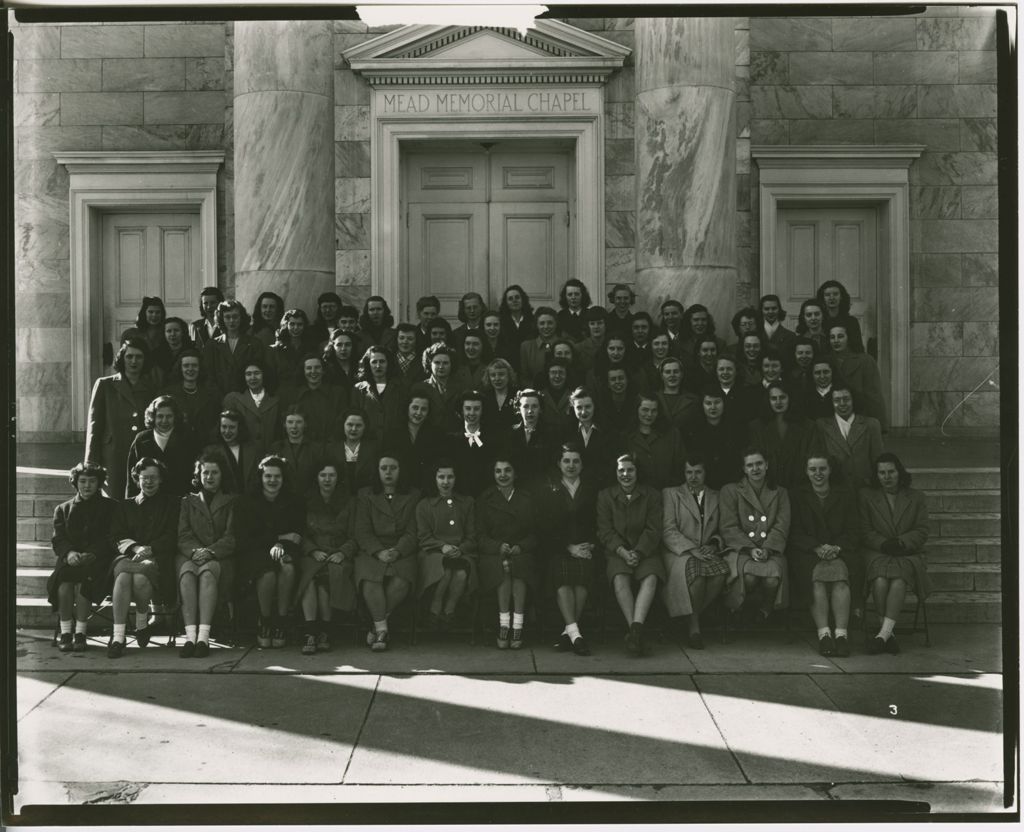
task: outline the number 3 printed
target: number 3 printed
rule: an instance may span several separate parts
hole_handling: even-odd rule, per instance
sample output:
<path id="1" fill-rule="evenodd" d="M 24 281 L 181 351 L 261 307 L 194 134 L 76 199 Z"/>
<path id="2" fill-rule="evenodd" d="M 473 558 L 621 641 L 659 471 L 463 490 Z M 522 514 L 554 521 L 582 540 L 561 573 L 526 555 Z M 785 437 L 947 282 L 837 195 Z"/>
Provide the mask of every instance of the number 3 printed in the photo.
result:
<path id="1" fill-rule="evenodd" d="M 893 704 L 889 704 L 889 709 L 890 715 L 898 715 L 898 709 L 897 705 Z"/>

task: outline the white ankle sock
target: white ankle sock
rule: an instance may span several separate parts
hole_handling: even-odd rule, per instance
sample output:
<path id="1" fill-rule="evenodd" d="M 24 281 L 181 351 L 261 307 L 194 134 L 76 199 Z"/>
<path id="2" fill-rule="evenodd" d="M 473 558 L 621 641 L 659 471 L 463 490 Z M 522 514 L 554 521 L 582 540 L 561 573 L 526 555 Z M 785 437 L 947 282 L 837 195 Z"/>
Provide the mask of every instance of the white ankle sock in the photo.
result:
<path id="1" fill-rule="evenodd" d="M 136 631 L 146 628 L 148 624 L 149 615 L 148 610 L 144 612 L 135 612 L 135 625 Z"/>
<path id="2" fill-rule="evenodd" d="M 525 617 L 523 613 L 512 613 L 512 625 L 514 629 L 523 629 L 524 621 L 524 617 Z"/>
<path id="3" fill-rule="evenodd" d="M 195 643 L 197 634 L 197 625 L 185 625 L 186 641 Z"/>
<path id="4" fill-rule="evenodd" d="M 197 641 L 205 642 L 209 643 L 210 635 L 211 625 L 207 624 L 208 625 L 198 625 Z"/>
<path id="5" fill-rule="evenodd" d="M 60 631 L 61 635 L 67 634 L 71 634 L 72 628 L 73 620 L 65 620 L 61 619 L 59 622 L 60 626 Z"/>
<path id="6" fill-rule="evenodd" d="M 878 637 L 884 640 L 888 640 L 892 636 L 895 625 L 895 620 L 884 616 L 882 623 L 881 628 L 877 636 Z"/>
<path id="7" fill-rule="evenodd" d="M 499 612 L 498 616 L 499 620 L 499 627 L 509 627 L 511 622 L 511 613 L 505 612 Z"/>
<path id="8" fill-rule="evenodd" d="M 112 641 L 116 642 L 125 643 L 126 639 L 126 624 L 115 624 L 113 627 Z"/>
<path id="9" fill-rule="evenodd" d="M 374 629 L 376 633 L 384 632 L 388 632 L 388 624 L 386 619 L 379 621 L 374 621 Z"/>
<path id="10" fill-rule="evenodd" d="M 581 635 L 577 622 L 574 622 L 566 626 L 565 632 L 573 642 L 582 636 Z"/>
<path id="11" fill-rule="evenodd" d="M 845 639 L 848 635 L 848 630 L 844 628 L 835 628 L 835 636 L 837 639 L 841 637 Z"/>
<path id="12" fill-rule="evenodd" d="M 87 621 L 81 621 L 75 620 L 75 633 L 87 634 Z"/>
<path id="13" fill-rule="evenodd" d="M 817 628 L 817 636 L 819 640 L 825 637 L 831 635 L 831 630 L 827 627 Z"/>

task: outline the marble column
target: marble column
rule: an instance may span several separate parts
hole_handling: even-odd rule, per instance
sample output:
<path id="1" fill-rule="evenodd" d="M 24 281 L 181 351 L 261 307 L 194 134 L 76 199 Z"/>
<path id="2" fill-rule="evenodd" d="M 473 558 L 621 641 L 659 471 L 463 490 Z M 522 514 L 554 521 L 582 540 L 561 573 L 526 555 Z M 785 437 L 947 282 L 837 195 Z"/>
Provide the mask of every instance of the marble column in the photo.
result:
<path id="1" fill-rule="evenodd" d="M 283 297 L 287 306 L 305 309 L 312 319 L 316 312 L 316 296 L 335 287 L 333 101 L 333 33 L 331 21 L 237 21 L 234 28 L 234 94 L 235 296 L 250 309 L 258 294 L 271 289 Z"/>
<path id="2" fill-rule="evenodd" d="M 636 278 L 638 291 L 654 312 L 665 298 L 674 297 L 688 306 L 699 301 L 709 308 L 722 335 L 735 309 L 737 271 L 736 236 L 736 144 L 734 28 L 733 18 L 679 18 L 637 18 L 635 22 L 635 68 L 636 212 Z"/>

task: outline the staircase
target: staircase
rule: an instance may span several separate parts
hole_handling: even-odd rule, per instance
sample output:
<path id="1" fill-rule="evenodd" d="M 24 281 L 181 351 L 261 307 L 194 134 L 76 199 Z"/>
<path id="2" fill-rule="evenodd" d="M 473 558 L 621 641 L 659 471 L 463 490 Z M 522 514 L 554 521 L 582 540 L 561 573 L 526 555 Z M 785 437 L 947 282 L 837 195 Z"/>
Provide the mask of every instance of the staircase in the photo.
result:
<path id="1" fill-rule="evenodd" d="M 1000 474 L 998 468 L 912 468 L 914 487 L 927 493 L 933 532 L 928 543 L 928 569 L 934 590 L 928 601 L 929 622 L 974 622 L 999 623 L 1001 614 Z M 17 474 L 17 537 L 16 562 L 17 626 L 24 628 L 52 628 L 55 618 L 46 601 L 46 580 L 53 568 L 54 557 L 50 544 L 53 508 L 73 495 L 65 469 L 19 468 Z M 908 609 L 913 609 L 913 597 L 908 600 Z"/>

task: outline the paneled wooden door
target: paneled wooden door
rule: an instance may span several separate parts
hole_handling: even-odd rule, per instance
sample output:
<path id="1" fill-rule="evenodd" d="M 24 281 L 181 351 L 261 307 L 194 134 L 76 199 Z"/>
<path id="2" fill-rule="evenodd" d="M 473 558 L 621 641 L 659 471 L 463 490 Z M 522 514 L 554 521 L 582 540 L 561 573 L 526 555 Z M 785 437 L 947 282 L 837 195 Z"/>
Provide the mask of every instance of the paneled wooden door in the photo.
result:
<path id="1" fill-rule="evenodd" d="M 199 213 L 140 213 L 106 213 L 102 219 L 100 260 L 103 274 L 103 343 L 111 342 L 115 349 L 124 331 L 135 325 L 143 296 L 158 296 L 164 301 L 168 317 L 176 316 L 191 322 L 198 314 L 198 300 L 203 284 L 200 256 Z"/>
<path id="2" fill-rule="evenodd" d="M 468 291 L 479 291 L 491 308 L 497 308 L 504 288 L 517 282 L 529 293 L 533 306 L 556 304 L 560 285 L 573 274 L 571 209 L 572 183 L 571 150 L 518 144 L 483 145 L 477 142 L 437 148 L 415 149 L 404 156 L 403 180 L 407 222 L 405 319 L 415 320 L 415 299 L 431 293 L 442 301 L 442 313 L 454 322 L 459 298 Z"/>
<path id="3" fill-rule="evenodd" d="M 874 207 L 817 207 L 811 208 L 788 207 L 779 209 L 776 244 L 776 290 L 794 328 L 801 303 L 815 294 L 820 284 L 833 279 L 842 283 L 851 295 L 851 313 L 858 319 L 865 344 L 872 338 L 877 339 L 877 357 L 884 389 L 888 389 L 891 338 L 880 336 L 878 311 L 877 307 L 880 243 L 878 228 L 878 210 Z"/>

